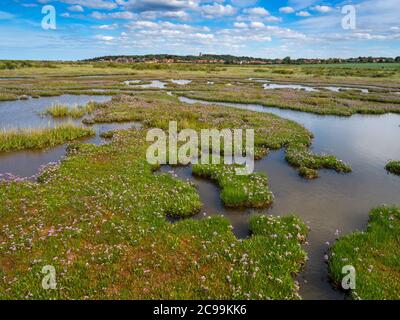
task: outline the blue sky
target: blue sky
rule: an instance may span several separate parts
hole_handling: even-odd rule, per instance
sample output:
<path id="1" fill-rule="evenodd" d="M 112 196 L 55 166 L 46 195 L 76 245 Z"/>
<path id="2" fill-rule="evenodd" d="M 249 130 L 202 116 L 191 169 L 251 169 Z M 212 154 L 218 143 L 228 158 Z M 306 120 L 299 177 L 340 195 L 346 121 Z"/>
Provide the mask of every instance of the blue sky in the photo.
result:
<path id="1" fill-rule="evenodd" d="M 190 54 L 209 53 L 243 55 L 270 58 L 281 58 L 286 56 L 312 58 L 368 56 L 400 56 L 400 0 L 333 0 L 329 1 L 319 0 L 119 0 L 1 0 L 0 13 L 0 59 L 29 59 L 74 60 L 105 55 L 163 53 L 180 54 Z M 41 24 L 43 18 L 42 9 L 46 5 L 55 6 L 57 26 L 55 30 L 43 30 Z M 342 22 L 344 16 L 341 9 L 346 5 L 351 5 L 355 8 L 356 18 L 355 29 L 343 29 Z"/>

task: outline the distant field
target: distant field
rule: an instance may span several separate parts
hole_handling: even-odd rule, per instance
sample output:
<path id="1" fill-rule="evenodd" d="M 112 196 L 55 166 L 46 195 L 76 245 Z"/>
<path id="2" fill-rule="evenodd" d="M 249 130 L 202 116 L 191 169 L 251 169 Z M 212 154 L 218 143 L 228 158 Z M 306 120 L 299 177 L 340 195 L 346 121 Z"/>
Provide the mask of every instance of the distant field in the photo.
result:
<path id="1" fill-rule="evenodd" d="M 39 77 L 50 76 L 65 77 L 85 75 L 134 75 L 144 77 L 150 77 L 165 78 L 178 76 L 192 78 L 221 77 L 228 78 L 249 77 L 264 77 L 283 80 L 311 80 L 315 81 L 375 84 L 400 83 L 400 63 L 376 63 L 354 64 L 288 65 L 247 65 L 243 66 L 235 65 L 200 64 L 170 64 L 136 63 L 123 64 L 99 62 L 95 63 L 63 62 L 41 62 L 25 63 L 17 62 L 13 63 L 0 61 L 0 77 Z"/>

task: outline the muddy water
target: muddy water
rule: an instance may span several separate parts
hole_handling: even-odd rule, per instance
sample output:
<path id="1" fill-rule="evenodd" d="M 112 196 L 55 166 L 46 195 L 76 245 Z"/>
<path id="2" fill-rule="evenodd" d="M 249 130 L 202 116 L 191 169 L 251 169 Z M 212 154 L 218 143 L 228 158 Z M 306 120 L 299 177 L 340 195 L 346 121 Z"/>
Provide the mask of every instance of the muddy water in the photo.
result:
<path id="1" fill-rule="evenodd" d="M 384 168 L 386 163 L 392 159 L 400 159 L 400 114 L 389 114 L 376 116 L 356 115 L 349 117 L 323 116 L 288 110 L 269 108 L 257 105 L 246 105 L 223 103 L 213 103 L 215 104 L 261 112 L 273 113 L 300 123 L 314 133 L 313 151 L 331 153 L 350 164 L 353 169 L 352 174 L 342 174 L 322 169 L 320 179 L 310 181 L 300 178 L 295 170 L 286 163 L 283 150 L 273 152 L 262 160 L 256 162 L 256 172 L 266 172 L 270 179 L 270 187 L 275 196 L 273 207 L 263 213 L 278 215 L 296 213 L 311 227 L 306 248 L 309 258 L 304 271 L 299 277 L 302 298 L 307 299 L 341 299 L 345 296 L 332 288 L 328 281 L 328 272 L 324 256 L 327 250 L 337 237 L 367 227 L 369 209 L 382 204 L 400 204 L 400 178 L 387 173 Z M 236 234 L 242 237 L 248 235 L 248 218 L 255 211 L 230 210 L 223 207 L 218 195 L 218 189 L 208 181 L 191 178 L 191 168 L 180 168 L 176 170 L 178 176 L 190 179 L 198 185 L 200 194 L 205 205 L 204 210 L 208 214 L 223 214 L 231 220 Z M 200 101 L 184 98 L 180 98 L 182 102 L 195 103 Z M 200 102 L 206 104 L 210 102 Z"/>
<path id="2" fill-rule="evenodd" d="M 0 128 L 6 130 L 12 128 L 28 128 L 51 127 L 67 122 L 71 122 L 82 126 L 81 119 L 55 119 L 40 115 L 52 104 L 59 103 L 71 106 L 76 105 L 85 105 L 90 101 L 103 102 L 112 98 L 108 96 L 64 95 L 63 96 L 5 102 L 0 102 Z M 5 173 L 20 177 L 31 177 L 35 175 L 40 167 L 51 162 L 56 162 L 64 157 L 66 151 L 67 143 L 56 147 L 45 150 L 31 151 L 21 151 L 9 153 L 0 153 L 0 179 L 5 177 Z M 101 138 L 100 134 L 108 131 L 126 129 L 139 126 L 139 123 L 130 123 L 96 124 L 92 126 L 97 135 L 83 140 L 87 143 L 100 144 L 105 143 L 107 140 Z"/>

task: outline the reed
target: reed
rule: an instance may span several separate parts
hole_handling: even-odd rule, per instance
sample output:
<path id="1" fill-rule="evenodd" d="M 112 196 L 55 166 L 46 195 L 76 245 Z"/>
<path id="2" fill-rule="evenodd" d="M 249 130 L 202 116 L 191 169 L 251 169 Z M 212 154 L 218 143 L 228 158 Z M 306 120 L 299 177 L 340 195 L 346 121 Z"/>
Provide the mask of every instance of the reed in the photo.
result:
<path id="1" fill-rule="evenodd" d="M 33 149 L 42 149 L 58 145 L 84 137 L 95 135 L 95 132 L 91 129 L 75 126 L 70 124 L 66 124 L 58 127 L 52 128 L 19 129 L 3 130 L 0 134 L 0 152 L 8 152 Z"/>
<path id="2" fill-rule="evenodd" d="M 51 116 L 55 118 L 63 118 L 67 117 L 76 118 L 80 118 L 87 114 L 91 114 L 95 109 L 96 108 L 96 104 L 94 102 L 90 102 L 84 106 L 76 106 L 70 107 L 66 105 L 60 104 L 55 104 L 46 110 L 45 115 Z"/>

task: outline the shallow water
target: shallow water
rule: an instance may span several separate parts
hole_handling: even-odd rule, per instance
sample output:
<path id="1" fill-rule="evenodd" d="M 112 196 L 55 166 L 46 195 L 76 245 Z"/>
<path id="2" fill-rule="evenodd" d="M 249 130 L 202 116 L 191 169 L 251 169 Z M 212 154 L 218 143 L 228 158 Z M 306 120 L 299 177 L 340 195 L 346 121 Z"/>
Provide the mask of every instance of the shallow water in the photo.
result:
<path id="1" fill-rule="evenodd" d="M 171 82 L 178 85 L 186 85 L 191 83 L 193 81 L 189 80 L 173 80 L 172 78 Z"/>
<path id="2" fill-rule="evenodd" d="M 0 81 L 8 81 L 23 80 L 29 80 L 29 78 L 19 77 L 0 77 Z"/>
<path id="3" fill-rule="evenodd" d="M 355 115 L 351 117 L 323 116 L 296 111 L 265 107 L 257 105 L 245 105 L 226 103 L 212 103 L 202 101 L 203 104 L 221 105 L 260 112 L 269 112 L 302 124 L 315 134 L 312 151 L 331 153 L 350 164 L 353 170 L 352 174 L 338 174 L 332 171 L 322 170 L 320 179 L 311 181 L 300 178 L 296 170 L 290 167 L 285 160 L 283 150 L 275 151 L 256 163 L 256 172 L 266 172 L 270 179 L 270 187 L 275 196 L 273 207 L 263 212 L 270 214 L 281 215 L 296 213 L 311 227 L 306 248 L 309 258 L 304 271 L 298 278 L 301 288 L 301 294 L 304 299 L 341 299 L 345 296 L 332 288 L 328 281 L 328 273 L 324 255 L 337 236 L 366 228 L 369 212 L 372 208 L 382 204 L 400 204 L 400 178 L 387 173 L 384 168 L 387 162 L 392 159 L 400 159 L 400 114 L 374 115 Z M 248 236 L 248 219 L 253 210 L 231 210 L 223 207 L 216 189 L 210 182 L 191 177 L 191 168 L 179 168 L 175 171 L 183 178 L 188 178 L 198 185 L 202 200 L 205 205 L 204 210 L 209 214 L 223 214 L 231 220 L 236 234 L 241 237 Z M 194 103 L 201 101 L 180 97 L 181 102 Z"/>
<path id="4" fill-rule="evenodd" d="M 352 90 L 361 91 L 363 93 L 369 93 L 369 90 L 365 88 L 361 88 L 345 87 L 340 87 L 331 86 L 327 87 L 323 87 L 323 88 L 333 92 L 338 92 Z"/>
<path id="5" fill-rule="evenodd" d="M 10 101 L 0 102 L 0 129 L 21 128 L 34 128 L 52 126 L 65 122 L 63 119 L 54 119 L 51 117 L 41 116 L 46 110 L 54 104 L 64 104 L 69 106 L 80 105 L 86 105 L 89 101 L 100 102 L 104 102 L 110 100 L 111 96 L 67 95 L 60 95 L 62 96 L 50 97 L 44 97 L 37 99 Z"/>
<path id="6" fill-rule="evenodd" d="M 39 98 L 40 99 L 21 100 L 9 102 L 0 102 L 0 127 L 5 129 L 16 128 L 29 128 L 52 127 L 67 122 L 71 122 L 78 125 L 82 125 L 82 119 L 54 119 L 50 117 L 45 117 L 41 115 L 48 107 L 55 103 L 62 103 L 70 106 L 77 105 L 86 105 L 89 101 L 104 102 L 110 100 L 110 96 L 62 95 L 64 96 Z M 51 162 L 56 162 L 63 158 L 68 144 L 64 144 L 56 147 L 45 150 L 32 150 L 7 153 L 0 153 L 0 175 L 9 174 L 20 177 L 31 177 L 35 175 L 40 167 Z M 99 145 L 107 142 L 107 140 L 100 137 L 102 133 L 113 130 L 121 130 L 140 126 L 140 124 L 132 121 L 127 123 L 115 123 L 97 124 L 90 126 L 97 134 L 92 137 L 81 140 L 85 142 Z"/>
<path id="7" fill-rule="evenodd" d="M 341 299 L 345 296 L 332 288 L 328 282 L 328 275 L 324 255 L 337 236 L 352 232 L 357 229 L 364 229 L 367 223 L 370 209 L 383 203 L 400 203 L 400 178 L 386 173 L 384 166 L 390 159 L 400 159 L 400 144 L 398 140 L 400 133 L 400 114 L 373 115 L 355 115 L 349 118 L 332 116 L 323 116 L 289 110 L 252 105 L 245 105 L 226 103 L 213 103 L 204 101 L 200 103 L 219 105 L 255 111 L 272 113 L 295 121 L 302 124 L 315 134 L 312 149 L 317 152 L 325 152 L 334 154 L 351 165 L 354 173 L 345 175 L 325 170 L 321 171 L 321 178 L 311 182 L 300 178 L 295 170 L 286 163 L 283 150 L 275 151 L 256 163 L 256 172 L 266 172 L 270 179 L 270 187 L 276 197 L 272 208 L 263 211 L 225 208 L 220 200 L 218 187 L 209 181 L 192 177 L 191 167 L 175 168 L 162 167 L 163 172 L 173 170 L 182 178 L 194 181 L 198 187 L 204 206 L 200 214 L 194 218 L 201 219 L 206 214 L 222 214 L 229 218 L 237 236 L 243 238 L 249 236 L 248 222 L 251 214 L 260 212 L 278 215 L 296 213 L 311 227 L 306 248 L 309 258 L 304 271 L 298 278 L 301 288 L 301 295 L 306 299 Z M 0 127 L 32 127 L 54 125 L 61 121 L 38 115 L 53 103 L 78 104 L 85 104 L 90 100 L 99 102 L 109 100 L 109 96 L 80 96 L 64 95 L 64 96 L 6 102 L 0 102 Z M 9 172 L 21 176 L 28 177 L 34 175 L 41 165 L 59 160 L 64 156 L 66 144 L 44 151 L 24 151 L 0 155 L 0 174 Z M 128 128 L 136 124 L 128 123 L 120 124 L 102 124 L 93 126 L 97 133 L 105 132 L 111 130 Z M 97 135 L 84 141 L 99 144 L 105 142 Z M 201 101 L 185 98 L 179 98 L 184 103 L 196 103 Z"/>
<path id="8" fill-rule="evenodd" d="M 157 80 L 150 80 L 152 81 L 148 84 L 139 84 L 143 81 L 141 80 L 127 80 L 129 81 L 124 81 L 124 85 L 125 84 L 129 86 L 141 88 L 146 89 L 150 88 L 159 89 L 164 89 L 167 85 L 167 83 Z"/>
<path id="9" fill-rule="evenodd" d="M 262 79 L 250 78 L 249 81 L 264 83 L 263 87 L 268 90 L 279 89 L 285 89 L 304 90 L 308 92 L 318 92 L 320 87 L 321 88 L 334 92 L 338 93 L 342 91 L 346 91 L 353 90 L 359 91 L 363 93 L 368 93 L 370 92 L 368 88 L 352 87 L 331 86 L 319 87 L 315 87 L 307 86 L 299 84 L 281 84 L 273 83 L 272 84 L 270 80 Z M 376 88 L 378 87 L 368 86 L 372 88 Z"/>
<path id="10" fill-rule="evenodd" d="M 304 90 L 308 92 L 316 92 L 320 91 L 312 87 L 302 85 L 290 84 L 278 84 L 268 83 L 263 85 L 264 89 L 268 90 L 281 89 L 289 89 L 300 90 Z"/>

